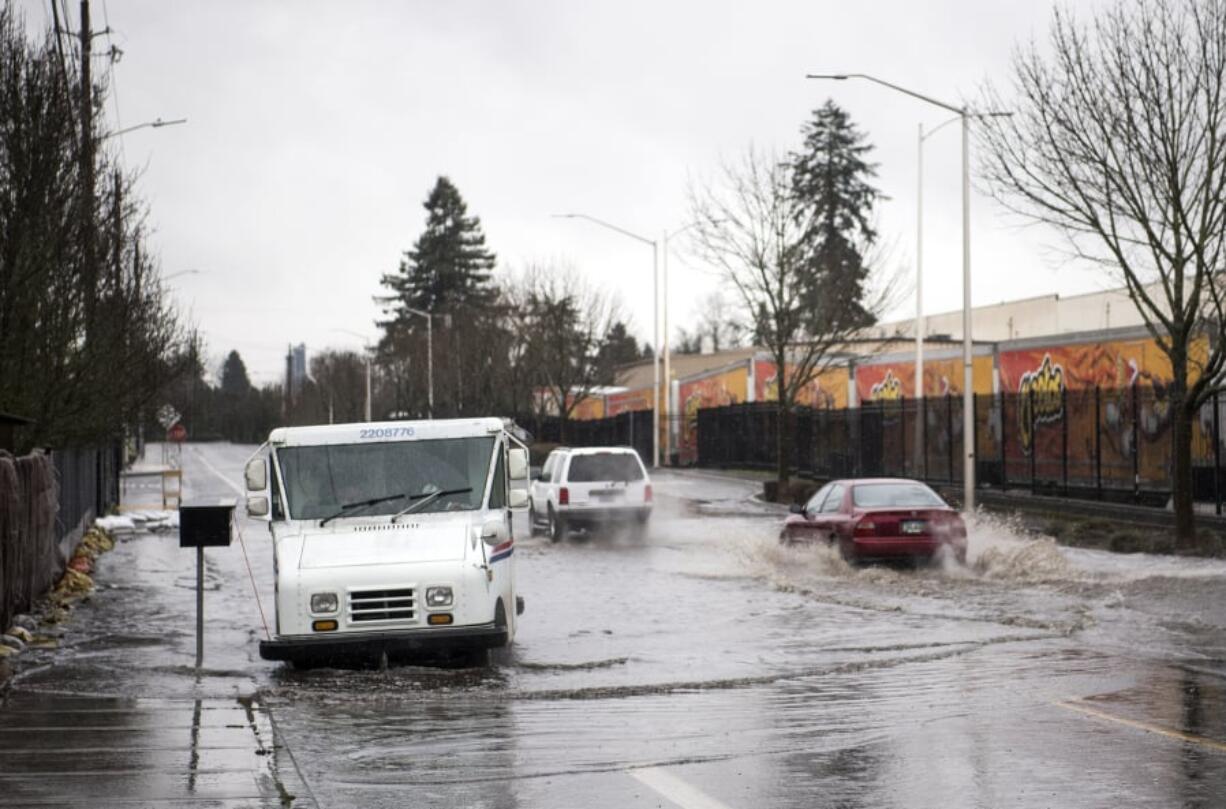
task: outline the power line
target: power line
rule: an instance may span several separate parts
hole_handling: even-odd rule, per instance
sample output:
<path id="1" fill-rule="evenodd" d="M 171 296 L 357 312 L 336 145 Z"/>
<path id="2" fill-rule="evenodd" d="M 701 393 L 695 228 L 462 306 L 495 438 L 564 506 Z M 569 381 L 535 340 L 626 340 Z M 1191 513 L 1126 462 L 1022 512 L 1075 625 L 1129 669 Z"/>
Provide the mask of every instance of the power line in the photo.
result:
<path id="1" fill-rule="evenodd" d="M 108 71 L 108 84 L 114 107 L 115 121 L 115 130 L 123 129 L 117 89 L 117 83 L 115 67 L 121 57 L 123 52 L 115 45 L 109 21 L 109 14 L 106 0 L 103 0 L 104 23 L 107 42 L 109 46 L 107 54 L 109 58 Z M 122 138 L 118 138 L 121 158 L 126 164 L 126 154 Z"/>

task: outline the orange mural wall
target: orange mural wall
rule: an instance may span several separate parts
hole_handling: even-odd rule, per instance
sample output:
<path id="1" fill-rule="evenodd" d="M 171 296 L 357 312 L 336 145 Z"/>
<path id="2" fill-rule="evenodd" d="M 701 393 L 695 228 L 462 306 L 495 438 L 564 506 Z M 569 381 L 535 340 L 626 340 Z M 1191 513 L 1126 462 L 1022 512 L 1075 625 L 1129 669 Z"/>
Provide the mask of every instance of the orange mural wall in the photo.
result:
<path id="1" fill-rule="evenodd" d="M 1074 477 L 1080 467 L 1087 478 L 1095 454 L 1094 435 L 1100 443 L 1097 449 L 1106 476 L 1131 481 L 1133 444 L 1137 440 L 1137 473 L 1142 483 L 1168 481 L 1171 461 L 1168 435 L 1171 414 L 1167 390 L 1173 374 L 1168 358 L 1151 338 L 1047 346 L 1001 352 L 999 360 L 1001 390 L 1018 396 L 1014 410 L 1005 415 L 1018 440 L 1007 444 L 1010 458 L 1026 458 L 1035 453 L 1038 475 L 1044 476 L 1044 459 L 1059 458 L 1066 429 L 1069 436 L 1069 453 Z M 1210 426 L 1200 421 L 1194 425 L 1194 451 L 1211 447 Z M 1195 368 L 1208 354 L 1207 337 L 1194 340 L 1191 353 Z M 1095 426 L 1094 388 L 1100 388 L 1098 399 L 1099 424 Z M 1056 469 L 1047 469 L 1046 476 L 1057 476 Z"/>
<path id="2" fill-rule="evenodd" d="M 832 367 L 824 370 L 813 381 L 798 392 L 796 403 L 819 409 L 843 408 L 848 406 L 848 369 L 844 367 Z M 758 360 L 755 364 L 755 401 L 777 401 L 778 391 L 774 362 Z"/>
<path id="3" fill-rule="evenodd" d="M 590 420 L 603 418 L 605 415 L 605 404 L 603 396 L 593 395 L 580 401 L 571 414 L 571 418 L 575 420 Z"/>
<path id="4" fill-rule="evenodd" d="M 746 400 L 748 385 L 748 367 L 743 365 L 738 367 L 698 379 L 684 382 L 679 385 L 679 402 L 681 422 L 677 437 L 677 450 L 683 463 L 691 463 L 697 459 L 697 414 L 700 409 L 740 403 Z"/>
<path id="5" fill-rule="evenodd" d="M 1135 340 L 1056 345 L 1018 350 L 1002 351 L 999 357 L 1001 389 L 1008 392 L 1021 392 L 1027 378 L 1041 369 L 1046 358 L 1050 359 L 1051 368 L 1060 368 L 1063 384 L 1070 389 L 1084 389 L 1096 387 L 1124 388 L 1133 384 L 1165 386 L 1171 379 L 1170 361 L 1151 338 Z M 1207 340 L 1202 338 L 1195 341 L 1193 354 L 1203 354 L 1207 348 Z"/>
<path id="6" fill-rule="evenodd" d="M 654 399 L 651 387 L 647 387 L 614 394 L 606 396 L 606 416 L 614 416 L 624 412 L 631 412 L 653 409 Z M 663 395 L 661 399 L 662 407 L 664 403 Z"/>
<path id="7" fill-rule="evenodd" d="M 857 365 L 855 369 L 857 396 L 860 402 L 893 401 L 902 397 L 915 398 L 915 365 L 913 361 L 899 361 Z M 947 359 L 926 360 L 924 364 L 924 396 L 929 397 L 961 394 L 963 389 L 963 368 L 961 356 Z M 993 358 L 988 355 L 972 357 L 972 369 L 974 392 L 978 394 L 993 392 Z"/>

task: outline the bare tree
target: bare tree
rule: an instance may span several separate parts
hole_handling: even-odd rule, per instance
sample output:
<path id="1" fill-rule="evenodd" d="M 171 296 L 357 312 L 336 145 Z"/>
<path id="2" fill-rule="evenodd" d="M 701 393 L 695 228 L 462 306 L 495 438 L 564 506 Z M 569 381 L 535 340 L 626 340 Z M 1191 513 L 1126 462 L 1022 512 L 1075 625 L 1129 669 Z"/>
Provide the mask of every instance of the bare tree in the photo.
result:
<path id="1" fill-rule="evenodd" d="M 723 291 L 717 289 L 709 293 L 700 301 L 696 315 L 696 325 L 692 331 L 680 326 L 674 336 L 675 352 L 682 354 L 698 354 L 704 350 L 704 345 L 709 345 L 711 351 L 718 352 L 739 347 L 747 330 L 746 326 L 735 307 L 728 299 Z"/>
<path id="2" fill-rule="evenodd" d="M 1226 8 L 1220 0 L 1123 0 L 1084 26 L 1064 10 L 1055 12 L 1047 54 L 1032 43 L 1014 55 L 1011 99 L 987 86 L 988 108 L 1014 108 L 1015 117 L 985 119 L 981 136 L 986 146 L 982 169 L 990 190 L 1007 206 L 1033 221 L 1054 226 L 1066 237 L 1075 255 L 1122 279 L 1155 341 L 1171 362 L 1173 377 L 1170 394 L 1174 456 L 1173 484 L 1177 541 L 1182 547 L 1195 542 L 1191 474 L 1192 427 L 1198 408 L 1221 388 L 1226 351 L 1226 287 L 1222 273 L 1226 225 Z M 1205 334 L 1211 343 L 1207 356 L 1197 356 L 1192 341 Z"/>
<path id="3" fill-rule="evenodd" d="M 601 348 L 614 323 L 621 320 L 619 304 L 605 292 L 588 286 L 569 268 L 539 265 L 527 270 L 518 283 L 523 287 L 518 297 L 525 305 L 530 318 L 529 331 L 520 337 L 530 342 L 522 359 L 533 369 L 539 384 L 556 404 L 561 423 L 562 440 L 566 439 L 566 424 L 580 404 L 591 396 L 601 374 Z"/>
<path id="4" fill-rule="evenodd" d="M 771 355 L 777 370 L 778 389 L 777 474 L 781 486 L 789 480 L 790 415 L 798 394 L 842 356 L 841 347 L 866 325 L 860 311 L 876 316 L 883 310 L 890 296 L 890 283 L 881 284 L 877 273 L 852 308 L 826 281 L 832 269 L 810 259 L 814 253 L 808 239 L 810 230 L 793 194 L 791 170 L 775 155 L 750 149 L 738 163 L 725 165 L 715 186 L 691 188 L 690 197 L 695 222 L 691 240 L 696 253 L 711 266 L 718 268 L 739 297 L 756 337 Z"/>
<path id="5" fill-rule="evenodd" d="M 356 422 L 364 420 L 365 404 L 366 358 L 351 350 L 327 349 L 311 358 L 311 373 L 320 401 L 320 408 L 328 414 L 329 422 Z"/>
<path id="6" fill-rule="evenodd" d="M 88 445 L 116 439 L 150 413 L 169 383 L 187 369 L 184 334 L 152 260 L 141 224 L 147 210 L 112 154 L 81 143 L 86 136 L 96 145 L 105 135 L 99 122 L 82 134 L 76 71 L 62 60 L 55 31 L 44 31 L 41 39 L 28 37 L 21 11 L 9 3 L 0 5 L 0 202 L 0 410 L 29 416 L 36 422 L 19 436 L 20 447 Z M 104 87 L 95 84 L 95 104 L 105 99 Z"/>

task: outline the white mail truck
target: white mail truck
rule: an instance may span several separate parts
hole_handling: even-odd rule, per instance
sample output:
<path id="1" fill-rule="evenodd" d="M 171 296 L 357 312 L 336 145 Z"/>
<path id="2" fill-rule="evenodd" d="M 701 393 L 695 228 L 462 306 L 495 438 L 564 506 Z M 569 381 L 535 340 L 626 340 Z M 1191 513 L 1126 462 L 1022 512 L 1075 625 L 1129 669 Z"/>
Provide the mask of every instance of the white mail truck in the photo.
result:
<path id="1" fill-rule="evenodd" d="M 245 470 L 248 516 L 269 521 L 275 561 L 275 636 L 259 644 L 262 658 L 301 664 L 354 660 L 383 660 L 428 651 L 477 652 L 511 643 L 524 602 L 516 593 L 512 512 L 527 507 L 528 451 L 499 418 L 345 424 L 274 429 L 263 452 L 249 460 Z"/>

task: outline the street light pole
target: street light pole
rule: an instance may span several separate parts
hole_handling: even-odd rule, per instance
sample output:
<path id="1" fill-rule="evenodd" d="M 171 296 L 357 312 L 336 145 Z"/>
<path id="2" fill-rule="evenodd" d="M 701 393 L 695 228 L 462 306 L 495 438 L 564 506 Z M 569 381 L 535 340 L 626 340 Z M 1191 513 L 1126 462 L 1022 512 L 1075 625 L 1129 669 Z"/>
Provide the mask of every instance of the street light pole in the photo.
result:
<path id="1" fill-rule="evenodd" d="M 922 121 L 918 126 L 917 155 L 917 231 L 916 264 L 915 384 L 914 395 L 917 399 L 916 426 L 914 441 L 915 469 L 922 469 L 922 455 L 924 451 L 924 437 L 923 432 L 926 426 L 922 423 L 923 411 L 917 400 L 926 397 L 924 381 L 924 334 L 922 293 L 923 279 L 923 148 L 926 141 L 947 125 L 961 120 L 963 116 L 959 115 L 947 120 L 925 133 Z"/>
<path id="2" fill-rule="evenodd" d="M 425 318 L 427 323 L 427 366 L 428 388 L 428 419 L 432 421 L 434 413 L 433 355 L 432 338 L 432 313 L 407 307 L 405 311 Z"/>
<path id="3" fill-rule="evenodd" d="M 950 104 L 869 75 L 868 74 L 809 74 L 805 78 L 825 80 L 845 80 L 853 78 L 872 82 L 955 113 L 962 120 L 962 217 L 963 239 L 963 411 L 964 511 L 973 512 L 975 505 L 975 476 L 973 361 L 972 351 L 970 237 L 969 119 L 973 114 L 966 107 Z M 1007 115 L 1010 113 L 988 113 L 985 115 Z"/>
<path id="4" fill-rule="evenodd" d="M 372 387 L 371 370 L 372 360 L 369 353 L 366 359 L 365 378 L 365 406 L 364 410 L 366 423 L 372 421 Z"/>
<path id="5" fill-rule="evenodd" d="M 663 368 L 665 408 L 669 416 L 665 434 L 666 436 L 664 452 L 666 463 L 671 464 L 674 444 L 674 425 L 677 420 L 677 415 L 674 411 L 672 396 L 671 355 L 669 340 L 668 295 L 669 290 L 668 275 L 669 234 L 665 230 L 662 240 L 662 291 L 663 333 L 662 337 L 663 349 Z M 657 391 L 661 385 L 657 379 Z"/>
<path id="6" fill-rule="evenodd" d="M 975 511 L 975 416 L 973 382 L 973 364 L 971 288 L 969 139 L 969 118 L 965 106 L 962 111 L 962 181 L 963 279 L 963 381 L 964 385 L 963 406 L 963 442 L 966 449 L 964 456 L 964 511 L 969 514 Z"/>
<path id="7" fill-rule="evenodd" d="M 660 464 L 660 446 L 659 441 L 661 422 L 660 389 L 661 385 L 660 370 L 660 271 L 659 244 L 655 241 L 610 223 L 589 215 L 580 213 L 553 214 L 554 218 L 582 219 L 650 246 L 653 254 L 653 287 L 654 291 L 653 320 L 653 409 L 652 466 L 657 469 Z M 664 304 L 665 329 L 664 344 L 665 377 L 667 385 L 667 299 Z M 665 257 L 665 275 L 668 259 Z"/>
<path id="8" fill-rule="evenodd" d="M 667 434 L 666 449 L 666 458 L 671 460 L 675 442 L 675 429 L 680 413 L 674 414 L 672 399 L 671 356 L 669 345 L 668 312 L 668 299 L 669 293 L 668 270 L 669 241 L 689 229 L 696 226 L 699 222 L 692 222 L 679 228 L 672 233 L 664 232 L 662 242 L 663 330 L 663 360 L 667 402 L 667 409 L 670 415 Z"/>
<path id="9" fill-rule="evenodd" d="M 923 123 L 919 122 L 918 127 L 917 156 L 917 232 L 916 255 L 916 283 L 915 298 L 916 302 L 915 343 L 915 376 L 914 397 L 918 399 L 925 396 L 923 372 L 923 356 L 924 340 L 922 295 L 923 229 L 923 155 L 924 133 Z M 917 448 L 920 443 L 920 430 L 916 430 Z"/>
<path id="10" fill-rule="evenodd" d="M 342 329 L 333 329 L 332 331 L 351 335 L 363 340 L 363 347 L 365 354 L 365 394 L 364 413 L 366 422 L 370 422 L 372 418 L 372 364 L 374 348 L 364 335 L 350 330 Z M 330 395 L 330 412 L 329 423 L 331 423 L 331 392 Z"/>

